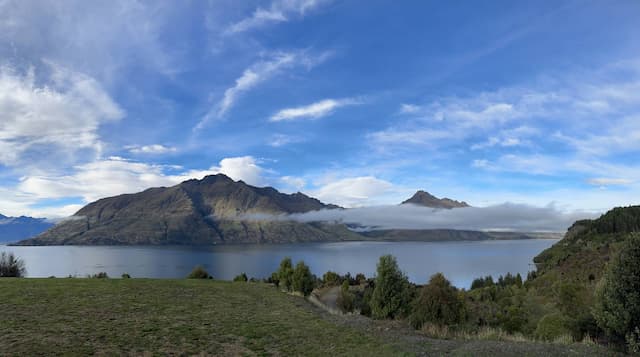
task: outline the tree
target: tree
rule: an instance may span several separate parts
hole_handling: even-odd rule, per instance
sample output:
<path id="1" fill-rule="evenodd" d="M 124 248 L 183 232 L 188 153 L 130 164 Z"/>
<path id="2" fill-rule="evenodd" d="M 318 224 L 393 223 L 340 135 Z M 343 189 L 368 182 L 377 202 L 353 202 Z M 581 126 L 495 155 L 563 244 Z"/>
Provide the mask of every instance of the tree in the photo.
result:
<path id="1" fill-rule="evenodd" d="M 342 279 L 341 279 L 340 275 L 332 271 L 327 271 L 323 276 L 323 285 L 326 286 L 336 286 L 340 284 Z"/>
<path id="2" fill-rule="evenodd" d="M 281 262 L 278 270 L 276 274 L 278 281 L 278 286 L 283 287 L 288 291 L 291 291 L 292 282 L 293 274 L 293 266 L 292 261 L 290 257 L 285 257 Z"/>
<path id="3" fill-rule="evenodd" d="M 297 263 L 292 276 L 292 286 L 294 291 L 301 292 L 304 296 L 308 296 L 312 291 L 314 287 L 315 283 L 315 277 L 311 273 L 309 267 L 302 261 Z"/>
<path id="4" fill-rule="evenodd" d="M 440 325 L 454 325 L 462 322 L 465 316 L 465 308 L 464 299 L 460 298 L 457 290 L 441 273 L 437 273 L 430 278 L 429 283 L 422 288 L 417 298 L 413 304 L 413 309 L 409 319 L 414 328 L 421 328 L 424 323 L 428 322 Z"/>
<path id="5" fill-rule="evenodd" d="M 407 277 L 400 271 L 395 258 L 391 255 L 385 255 L 381 257 L 377 266 L 377 275 L 375 281 L 375 286 L 371 298 L 370 304 L 372 316 L 379 319 L 388 318 L 394 318 L 400 316 L 405 315 L 408 310 L 410 299 L 409 283 Z"/>
<path id="6" fill-rule="evenodd" d="M 0 255 L 0 277 L 24 277 L 26 274 L 25 264 L 23 260 L 15 257 L 13 253 L 8 253 L 2 252 Z"/>
<path id="7" fill-rule="evenodd" d="M 596 303 L 593 313 L 599 326 L 612 338 L 619 341 L 626 339 L 629 347 L 633 347 L 640 339 L 640 334 L 637 333 L 640 328 L 640 235 L 632 233 L 622 244 L 618 253 L 609 264 L 605 273 L 596 290 Z"/>

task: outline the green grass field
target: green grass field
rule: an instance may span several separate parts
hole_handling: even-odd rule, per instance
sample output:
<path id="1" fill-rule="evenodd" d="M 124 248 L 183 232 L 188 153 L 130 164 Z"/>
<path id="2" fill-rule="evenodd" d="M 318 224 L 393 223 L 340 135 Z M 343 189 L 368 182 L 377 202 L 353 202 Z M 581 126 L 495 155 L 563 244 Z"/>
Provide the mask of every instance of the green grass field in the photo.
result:
<path id="1" fill-rule="evenodd" d="M 577 347 L 491 341 L 449 341 L 428 339 L 406 328 L 400 322 L 368 320 L 362 317 L 331 316 L 312 306 L 302 298 L 285 294 L 266 284 L 236 283 L 202 280 L 92 279 L 0 279 L 0 355 L 173 355 L 352 355 L 371 356 L 387 355 L 494 354 L 518 355 L 537 354 L 580 355 L 604 351 L 585 346 Z"/>

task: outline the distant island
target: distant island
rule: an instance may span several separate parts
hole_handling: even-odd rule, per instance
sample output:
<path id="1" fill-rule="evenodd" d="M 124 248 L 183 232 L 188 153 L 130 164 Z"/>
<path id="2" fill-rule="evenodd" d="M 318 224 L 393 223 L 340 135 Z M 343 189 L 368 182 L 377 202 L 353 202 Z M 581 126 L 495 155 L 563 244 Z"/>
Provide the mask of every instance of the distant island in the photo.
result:
<path id="1" fill-rule="evenodd" d="M 255 187 L 240 181 L 235 181 L 222 174 L 208 176 L 200 180 L 192 179 L 171 187 L 150 188 L 142 192 L 101 199 L 86 206 L 73 215 L 35 237 L 20 241 L 16 245 L 209 245 L 226 244 L 316 242 L 371 240 L 416 241 L 469 240 L 537 238 L 536 234 L 450 230 L 409 230 L 401 229 L 360 231 L 339 222 L 300 222 L 292 220 L 261 220 L 251 219 L 251 215 L 270 215 L 275 216 L 304 213 L 321 210 L 345 209 L 336 205 L 324 203 L 302 193 L 284 194 L 271 187 Z M 436 209 L 452 209 L 470 206 L 466 203 L 446 198 L 440 199 L 424 191 L 418 191 L 414 196 L 402 203 L 419 205 Z"/>

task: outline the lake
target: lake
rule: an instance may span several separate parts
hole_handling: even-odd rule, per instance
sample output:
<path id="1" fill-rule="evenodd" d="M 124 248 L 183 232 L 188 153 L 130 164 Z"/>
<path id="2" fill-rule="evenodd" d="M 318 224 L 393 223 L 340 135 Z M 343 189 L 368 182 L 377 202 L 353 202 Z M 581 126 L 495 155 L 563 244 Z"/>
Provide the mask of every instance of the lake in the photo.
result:
<path id="1" fill-rule="evenodd" d="M 368 277 L 374 276 L 377 262 L 381 255 L 391 254 L 396 257 L 401 268 L 413 282 L 423 284 L 434 273 L 441 272 L 458 287 L 468 288 L 474 278 L 487 275 L 497 276 L 508 272 L 522 274 L 524 278 L 527 272 L 534 269 L 532 258 L 555 243 L 556 239 L 530 239 L 522 240 L 465 241 L 447 242 L 352 242 L 263 245 L 236 245 L 201 247 L 167 246 L 58 246 L 22 247 L 0 246 L 0 251 L 12 252 L 25 261 L 28 277 L 65 277 L 71 275 L 80 277 L 104 271 L 111 277 L 118 277 L 125 272 L 134 277 L 159 278 L 183 278 L 197 265 L 203 265 L 215 278 L 229 280 L 244 271 L 249 277 L 264 278 L 276 270 L 282 258 L 288 256 L 295 262 L 303 259 L 314 273 L 320 276 L 329 269 L 340 273 L 363 273 Z"/>

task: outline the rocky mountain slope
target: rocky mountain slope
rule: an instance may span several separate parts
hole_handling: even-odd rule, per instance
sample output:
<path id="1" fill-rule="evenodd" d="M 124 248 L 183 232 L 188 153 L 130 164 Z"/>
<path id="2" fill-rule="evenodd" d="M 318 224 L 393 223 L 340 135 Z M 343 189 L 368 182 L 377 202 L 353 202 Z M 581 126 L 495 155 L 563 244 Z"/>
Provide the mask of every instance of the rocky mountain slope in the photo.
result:
<path id="1" fill-rule="evenodd" d="M 440 199 L 423 190 L 419 190 L 410 198 L 402 202 L 402 204 L 413 204 L 427 207 L 436 208 L 440 208 L 449 209 L 453 208 L 470 207 L 467 203 L 463 201 L 462 202 L 450 199 L 445 197 L 445 198 Z"/>
<path id="2" fill-rule="evenodd" d="M 35 218 L 23 216 L 19 217 L 8 217 L 0 214 L 0 243 L 4 243 L 13 242 L 35 236 L 52 227 L 54 225 L 48 222 L 44 219 L 40 218 Z"/>
<path id="3" fill-rule="evenodd" d="M 322 209 L 339 209 L 334 205 L 328 205 L 301 193 L 283 194 L 270 187 L 260 188 L 248 185 L 241 181 L 237 182 L 222 174 L 206 176 L 203 180 L 190 180 L 171 187 L 152 188 L 142 192 L 101 199 L 84 207 L 70 218 L 34 238 L 20 242 L 21 245 L 56 245 L 79 244 L 104 245 L 131 244 L 167 245 L 174 244 L 203 245 L 228 243 L 267 243 L 340 240 L 359 239 L 359 235 L 348 230 L 345 226 L 337 224 L 259 221 L 248 219 L 244 215 L 258 214 L 278 214 L 299 213 Z"/>

